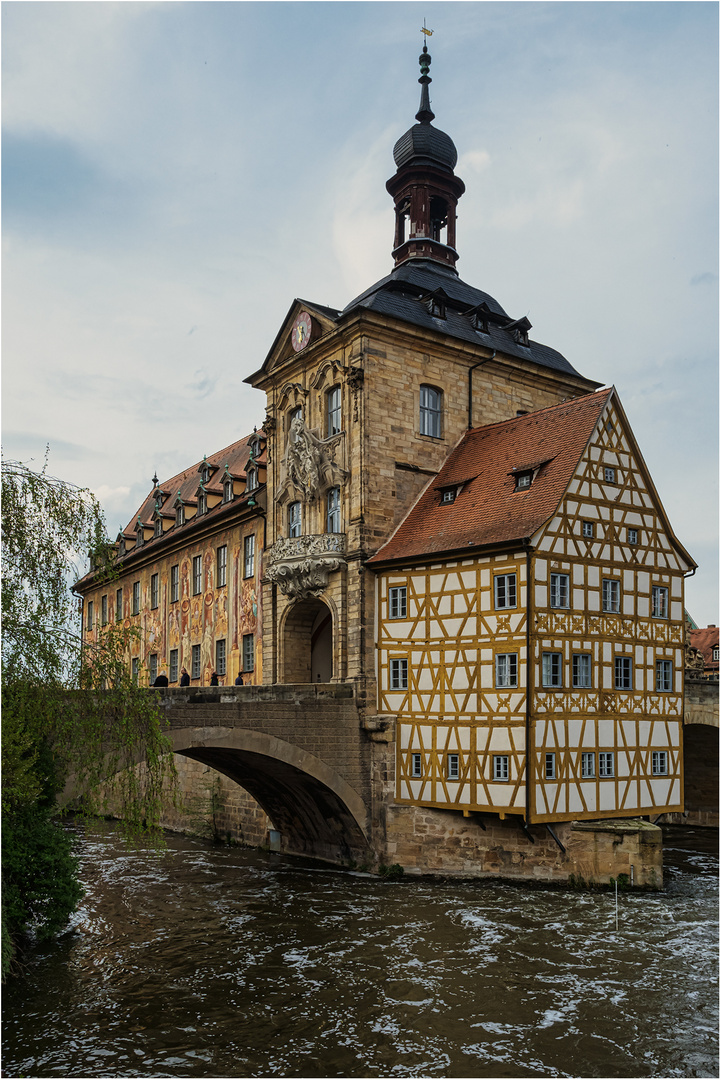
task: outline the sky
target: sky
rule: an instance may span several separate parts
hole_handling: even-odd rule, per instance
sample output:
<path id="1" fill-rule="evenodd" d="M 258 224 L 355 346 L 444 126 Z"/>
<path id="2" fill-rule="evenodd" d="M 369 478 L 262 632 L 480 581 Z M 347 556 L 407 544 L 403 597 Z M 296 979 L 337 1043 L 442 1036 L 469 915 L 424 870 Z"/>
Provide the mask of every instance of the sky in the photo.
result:
<path id="1" fill-rule="evenodd" d="M 434 124 L 451 135 L 460 154 L 456 172 L 467 186 L 458 208 L 459 275 L 470 284 L 491 294 L 513 318 L 529 316 L 532 338 L 559 350 L 582 375 L 616 387 L 676 534 L 700 566 L 687 585 L 687 609 L 699 625 L 718 624 L 718 5 L 714 2 L 402 2 L 90 2 L 2 4 L 3 453 L 40 466 L 48 443 L 50 473 L 95 491 L 104 508 L 111 537 L 131 520 L 157 473 L 162 480 L 252 431 L 264 419 L 264 396 L 242 381 L 261 366 L 294 297 L 338 308 L 392 270 L 393 206 L 384 184 L 394 172 L 392 144 L 415 120 L 422 21 L 429 27 Z"/>

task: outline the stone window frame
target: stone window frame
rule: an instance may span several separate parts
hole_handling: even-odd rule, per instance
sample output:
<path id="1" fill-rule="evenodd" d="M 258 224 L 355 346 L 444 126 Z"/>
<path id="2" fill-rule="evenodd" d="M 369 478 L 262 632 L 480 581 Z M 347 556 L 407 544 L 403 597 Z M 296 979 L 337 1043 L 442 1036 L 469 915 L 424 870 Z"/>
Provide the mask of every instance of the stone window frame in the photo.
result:
<path id="1" fill-rule="evenodd" d="M 331 438 L 342 431 L 342 391 L 340 385 L 334 385 L 328 389 L 325 396 L 326 416 L 326 438 Z"/>
<path id="2" fill-rule="evenodd" d="M 193 556 L 192 563 L 192 593 L 194 596 L 201 595 L 203 590 L 203 577 L 202 554 Z"/>
<path id="3" fill-rule="evenodd" d="M 193 644 L 191 647 L 191 679 L 199 679 L 201 676 L 201 648 L 200 644 Z"/>
<path id="4" fill-rule="evenodd" d="M 220 676 L 225 676 L 227 673 L 227 661 L 226 638 L 216 640 L 215 651 L 215 667 L 216 673 Z"/>
<path id="5" fill-rule="evenodd" d="M 255 649 L 255 638 L 254 634 L 245 634 L 242 638 L 242 669 L 243 673 L 249 673 L 254 671 Z"/>
<path id="6" fill-rule="evenodd" d="M 340 486 L 335 486 L 328 489 L 326 500 L 326 533 L 331 534 L 339 534 L 342 532 L 341 525 L 341 511 Z"/>
<path id="7" fill-rule="evenodd" d="M 178 681 L 179 675 L 179 649 L 175 648 L 170 650 L 169 657 L 169 682 L 173 683 Z"/>
<path id="8" fill-rule="evenodd" d="M 176 564 L 170 567 L 170 602 L 173 603 L 179 602 L 180 598 L 180 585 L 179 564 Z"/>
<path id="9" fill-rule="evenodd" d="M 429 384 L 421 384 L 419 395 L 419 432 L 421 436 L 438 439 L 443 439 L 443 390 L 439 387 Z"/>
<path id="10" fill-rule="evenodd" d="M 303 535 L 302 518 L 302 504 L 300 500 L 295 500 L 288 505 L 288 513 L 287 517 L 288 523 L 288 538 L 296 538 Z"/>
<path id="11" fill-rule="evenodd" d="M 255 567 L 255 534 L 251 533 L 244 537 L 243 546 L 243 576 L 245 580 L 254 577 Z"/>
<path id="12" fill-rule="evenodd" d="M 221 588 L 227 586 L 227 545 L 220 545 L 216 550 L 216 588 Z"/>

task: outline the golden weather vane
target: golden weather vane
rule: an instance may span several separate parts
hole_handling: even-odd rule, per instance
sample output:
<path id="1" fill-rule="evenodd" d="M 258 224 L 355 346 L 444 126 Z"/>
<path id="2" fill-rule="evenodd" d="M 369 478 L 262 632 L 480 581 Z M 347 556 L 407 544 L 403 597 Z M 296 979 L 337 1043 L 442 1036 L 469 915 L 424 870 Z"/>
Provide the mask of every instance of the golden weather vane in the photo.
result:
<path id="1" fill-rule="evenodd" d="M 424 24 L 422 28 L 421 27 L 421 32 L 425 35 L 429 37 L 432 36 L 432 35 L 434 31 L 430 29 L 427 29 L 425 23 L 425 18 L 424 20 Z"/>

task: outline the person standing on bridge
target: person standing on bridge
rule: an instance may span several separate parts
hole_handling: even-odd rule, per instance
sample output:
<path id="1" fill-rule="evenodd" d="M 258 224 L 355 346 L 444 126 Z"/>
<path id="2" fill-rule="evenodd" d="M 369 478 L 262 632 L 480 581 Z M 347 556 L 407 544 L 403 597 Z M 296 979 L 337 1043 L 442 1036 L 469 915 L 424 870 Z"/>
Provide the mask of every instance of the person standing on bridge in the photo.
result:
<path id="1" fill-rule="evenodd" d="M 185 666 L 181 670 L 180 687 L 190 686 L 190 677 Z"/>
<path id="2" fill-rule="evenodd" d="M 239 672 L 239 673 L 235 680 L 235 685 L 243 685 L 243 676 L 242 672 Z"/>
<path id="3" fill-rule="evenodd" d="M 217 671 L 213 671 L 210 678 L 210 686 L 219 686 L 219 681 Z"/>
<path id="4" fill-rule="evenodd" d="M 153 684 L 152 683 L 153 687 L 168 687 L 169 683 L 168 676 L 162 671 L 156 678 Z"/>

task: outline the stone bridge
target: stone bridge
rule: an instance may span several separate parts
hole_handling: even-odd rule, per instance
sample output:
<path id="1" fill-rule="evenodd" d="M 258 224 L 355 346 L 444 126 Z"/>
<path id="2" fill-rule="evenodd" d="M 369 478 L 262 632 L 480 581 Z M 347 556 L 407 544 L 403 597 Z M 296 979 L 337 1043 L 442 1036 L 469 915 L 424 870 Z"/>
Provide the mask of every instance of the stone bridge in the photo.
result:
<path id="1" fill-rule="evenodd" d="M 694 678 L 693 673 L 687 672 L 684 687 L 684 815 L 669 815 L 664 819 L 687 824 L 719 827 L 719 678 Z"/>
<path id="2" fill-rule="evenodd" d="M 372 860 L 373 804 L 373 776 L 380 758 L 386 758 L 393 733 L 389 720 L 361 721 L 354 684 L 295 684 L 173 689 L 162 692 L 160 704 L 167 721 L 174 752 L 209 766 L 243 787 L 259 804 L 281 834 L 283 850 L 338 862 Z"/>

